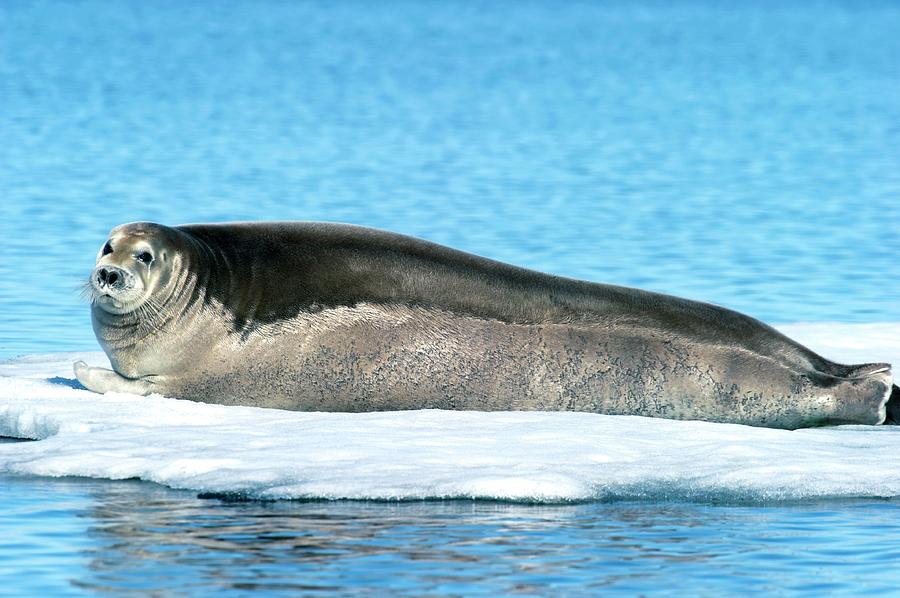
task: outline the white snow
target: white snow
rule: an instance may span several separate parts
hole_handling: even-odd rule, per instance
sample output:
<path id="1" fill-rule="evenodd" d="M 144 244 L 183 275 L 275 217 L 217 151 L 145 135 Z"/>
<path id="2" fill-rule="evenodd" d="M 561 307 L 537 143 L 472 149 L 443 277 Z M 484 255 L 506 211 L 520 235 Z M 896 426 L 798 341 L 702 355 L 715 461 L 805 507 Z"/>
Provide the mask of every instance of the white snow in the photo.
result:
<path id="1" fill-rule="evenodd" d="M 755 501 L 833 497 L 900 497 L 900 477 L 896 474 L 900 443 L 900 426 L 857 426 L 787 431 L 724 424 L 574 413 L 500 413 L 425 411 L 355 414 L 307 413 L 202 404 L 156 396 L 143 397 L 121 394 L 98 395 L 79 388 L 71 373 L 72 362 L 81 358 L 95 365 L 106 365 L 103 353 L 35 355 L 0 363 L 0 436 L 31 438 L 37 442 L 0 443 L 0 471 L 47 476 L 83 476 L 114 479 L 139 478 L 179 488 L 257 498 L 368 499 L 478 498 L 530 501 L 645 499 Z M 786 333 L 832 359 L 849 363 L 884 361 L 900 364 L 900 323 L 881 324 L 798 324 L 779 327 Z"/>

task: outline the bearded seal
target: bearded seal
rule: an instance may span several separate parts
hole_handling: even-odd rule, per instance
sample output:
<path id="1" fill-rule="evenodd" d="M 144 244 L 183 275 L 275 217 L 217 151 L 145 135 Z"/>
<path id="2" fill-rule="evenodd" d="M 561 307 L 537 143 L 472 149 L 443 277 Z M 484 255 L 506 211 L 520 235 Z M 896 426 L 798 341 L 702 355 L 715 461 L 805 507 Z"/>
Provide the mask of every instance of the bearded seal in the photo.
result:
<path id="1" fill-rule="evenodd" d="M 843 423 L 882 424 L 892 386 L 890 364 L 842 365 L 829 361 L 752 317 L 710 304 L 635 289 L 564 278 L 528 270 L 403 235 L 344 224 L 258 222 L 170 226 L 135 222 L 114 228 L 99 253 L 89 284 L 93 329 L 114 370 L 75 364 L 75 376 L 87 389 L 98 392 L 155 393 L 202 402 L 287 409 L 352 412 L 417 409 L 512 410 L 563 410 L 715 421 L 789 429 Z"/>

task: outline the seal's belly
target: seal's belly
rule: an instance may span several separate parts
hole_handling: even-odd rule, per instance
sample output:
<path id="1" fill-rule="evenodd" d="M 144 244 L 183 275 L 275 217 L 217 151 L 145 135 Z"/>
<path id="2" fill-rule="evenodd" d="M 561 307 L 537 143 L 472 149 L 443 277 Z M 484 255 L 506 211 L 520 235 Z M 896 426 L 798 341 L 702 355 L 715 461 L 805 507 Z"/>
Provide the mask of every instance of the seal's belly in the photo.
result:
<path id="1" fill-rule="evenodd" d="M 824 391 L 805 376 L 767 358 L 743 351 L 702 345 L 648 331 L 572 325 L 516 325 L 421 310 L 415 317 L 368 318 L 312 331 L 306 328 L 245 340 L 237 352 L 234 347 L 210 358 L 174 391 L 176 395 L 208 402 L 303 410 L 352 412 L 425 408 L 481 410 L 563 410 L 733 422 L 782 427 L 806 426 L 810 420 L 830 420 L 837 412 L 836 393 Z"/>

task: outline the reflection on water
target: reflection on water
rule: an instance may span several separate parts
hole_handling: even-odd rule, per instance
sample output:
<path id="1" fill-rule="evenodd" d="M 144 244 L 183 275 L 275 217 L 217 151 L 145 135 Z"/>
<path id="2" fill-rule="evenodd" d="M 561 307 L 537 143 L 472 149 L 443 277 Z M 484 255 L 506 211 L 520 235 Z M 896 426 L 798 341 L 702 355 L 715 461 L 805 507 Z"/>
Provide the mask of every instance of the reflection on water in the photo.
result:
<path id="1" fill-rule="evenodd" d="M 235 593 L 256 588 L 288 594 L 306 591 L 390 591 L 394 594 L 497 594 L 556 589 L 560 591 L 646 593 L 647 588 L 725 593 L 790 589 L 806 591 L 892 590 L 900 580 L 895 564 L 900 557 L 892 540 L 900 531 L 900 504 L 874 501 L 756 507 L 683 504 L 585 504 L 553 506 L 471 502 L 362 503 L 358 502 L 226 502 L 135 481 L 49 480 L 16 477 L 13 501 L 0 489 L 6 507 L 0 517 L 0 552 L 16 555 L 0 564 L 0 574 L 25 591 L 70 589 L 156 592 Z M 10 575 L 23 570 L 41 575 Z M 814 571 L 816 576 L 798 575 L 798 571 Z"/>

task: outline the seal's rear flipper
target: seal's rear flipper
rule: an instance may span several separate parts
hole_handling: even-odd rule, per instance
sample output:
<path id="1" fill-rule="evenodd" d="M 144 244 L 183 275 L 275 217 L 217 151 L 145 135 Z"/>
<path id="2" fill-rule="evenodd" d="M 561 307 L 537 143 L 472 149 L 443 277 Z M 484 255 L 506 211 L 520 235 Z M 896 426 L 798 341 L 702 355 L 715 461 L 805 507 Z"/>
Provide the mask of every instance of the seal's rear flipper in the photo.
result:
<path id="1" fill-rule="evenodd" d="M 886 405 L 886 418 L 884 423 L 887 425 L 900 425 L 900 388 L 895 383 L 892 387 L 892 391 L 890 396 Z"/>
<path id="2" fill-rule="evenodd" d="M 834 395 L 838 412 L 830 423 L 851 424 L 864 424 L 875 425 L 883 423 L 900 423 L 900 392 L 893 383 L 890 363 L 870 363 L 855 365 L 835 365 L 830 375 L 826 373 L 827 377 L 819 382 Z"/>
<path id="3" fill-rule="evenodd" d="M 843 378 L 854 380 L 867 378 L 873 375 L 891 371 L 891 364 L 887 363 L 869 363 L 867 364 L 844 366 L 836 366 L 834 375 Z"/>

